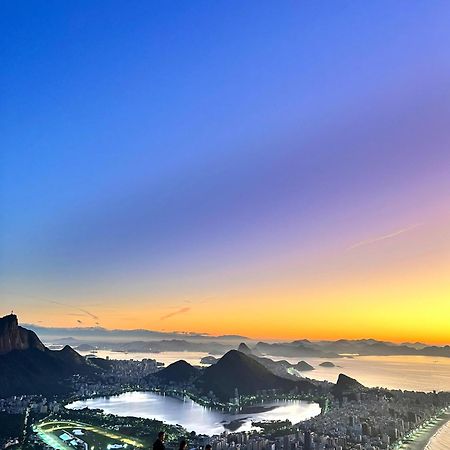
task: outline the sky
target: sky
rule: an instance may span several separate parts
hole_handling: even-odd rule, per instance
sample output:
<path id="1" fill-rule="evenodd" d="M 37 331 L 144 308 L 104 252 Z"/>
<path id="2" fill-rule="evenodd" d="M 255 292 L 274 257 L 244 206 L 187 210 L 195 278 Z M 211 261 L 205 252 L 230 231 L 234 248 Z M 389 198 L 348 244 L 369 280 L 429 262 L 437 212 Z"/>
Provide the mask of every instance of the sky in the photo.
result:
<path id="1" fill-rule="evenodd" d="M 17 313 L 22 322 L 47 326 L 124 328 L 244 335 L 262 339 L 327 339 L 368 337 L 403 342 L 450 343 L 450 88 L 450 3 L 446 1 L 299 1 L 154 2 L 140 1 L 6 1 L 0 4 L 0 145 L 0 314 Z"/>

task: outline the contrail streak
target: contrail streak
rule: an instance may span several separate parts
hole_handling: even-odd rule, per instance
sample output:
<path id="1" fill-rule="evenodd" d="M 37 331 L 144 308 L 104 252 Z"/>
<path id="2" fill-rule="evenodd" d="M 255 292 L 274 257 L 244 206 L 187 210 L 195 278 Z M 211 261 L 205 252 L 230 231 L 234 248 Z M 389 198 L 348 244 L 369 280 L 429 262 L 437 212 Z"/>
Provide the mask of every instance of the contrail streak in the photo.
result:
<path id="1" fill-rule="evenodd" d="M 410 231 L 422 225 L 422 224 L 418 223 L 408 227 L 401 229 L 395 231 L 385 235 L 380 236 L 370 239 L 358 242 L 348 248 L 348 250 L 351 250 L 359 247 L 373 244 L 382 241 L 394 238 L 400 235 Z"/>
<path id="2" fill-rule="evenodd" d="M 183 307 L 173 312 L 168 314 L 161 317 L 160 320 L 165 320 L 174 316 L 177 315 L 189 312 L 192 309 L 189 307 Z"/>

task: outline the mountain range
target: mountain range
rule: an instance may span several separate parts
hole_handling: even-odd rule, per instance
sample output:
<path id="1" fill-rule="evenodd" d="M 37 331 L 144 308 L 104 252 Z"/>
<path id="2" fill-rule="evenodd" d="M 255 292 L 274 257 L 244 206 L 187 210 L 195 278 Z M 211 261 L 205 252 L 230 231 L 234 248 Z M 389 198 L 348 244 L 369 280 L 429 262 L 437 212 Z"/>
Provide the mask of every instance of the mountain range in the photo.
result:
<path id="1" fill-rule="evenodd" d="M 158 331 L 143 329 L 109 329 L 98 326 L 92 327 L 76 327 L 72 328 L 58 327 L 46 327 L 34 324 L 25 324 L 26 327 L 36 332 L 41 338 L 52 341 L 70 338 L 70 343 L 75 343 L 80 341 L 87 342 L 127 342 L 143 340 L 148 341 L 167 340 L 180 339 L 192 342 L 212 342 L 216 341 L 225 343 L 230 342 L 234 345 L 244 340 L 251 340 L 247 337 L 238 335 L 224 335 L 214 336 L 206 334 L 176 331 L 168 332 Z"/>
<path id="2" fill-rule="evenodd" d="M 234 335 L 214 336 L 197 333 L 165 332 L 146 330 L 110 330 L 99 327 L 77 328 L 52 328 L 33 325 L 26 326 L 36 332 L 44 341 L 52 344 L 71 345 L 91 344 L 99 349 L 129 352 L 150 352 L 154 353 L 170 351 L 197 351 L 220 356 L 233 349 L 241 342 L 246 342 L 254 355 L 259 356 L 272 356 L 284 358 L 305 358 L 312 357 L 333 358 L 343 355 L 365 355 L 376 356 L 399 355 L 417 355 L 450 357 L 450 345 L 437 346 L 424 344 L 419 342 L 400 344 L 372 339 L 361 339 L 355 340 L 341 339 L 334 341 L 311 341 L 307 339 L 300 339 L 289 342 L 270 342 L 258 341 L 242 336 Z"/>

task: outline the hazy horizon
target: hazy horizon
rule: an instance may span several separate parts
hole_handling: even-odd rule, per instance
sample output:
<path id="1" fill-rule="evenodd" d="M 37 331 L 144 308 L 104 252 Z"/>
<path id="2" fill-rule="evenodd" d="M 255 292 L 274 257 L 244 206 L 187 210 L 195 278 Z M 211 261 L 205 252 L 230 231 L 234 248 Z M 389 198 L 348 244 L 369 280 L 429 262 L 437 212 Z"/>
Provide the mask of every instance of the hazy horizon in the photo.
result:
<path id="1" fill-rule="evenodd" d="M 289 342 L 299 340 L 307 340 L 313 342 L 323 342 L 328 341 L 333 342 L 339 340 L 364 341 L 368 341 L 372 340 L 397 344 L 418 344 L 442 346 L 450 345 L 450 342 L 430 342 L 413 340 L 405 341 L 384 340 L 376 339 L 370 336 L 365 336 L 353 338 L 340 337 L 332 339 L 326 338 L 317 338 L 313 339 L 300 335 L 295 338 L 276 338 L 268 336 L 260 336 L 238 335 L 231 334 L 223 335 L 203 333 L 202 332 L 175 330 L 158 330 L 142 328 L 107 328 L 99 326 L 84 327 L 82 326 L 67 327 L 51 326 L 46 326 L 36 323 L 23 323 L 19 322 L 19 326 L 41 330 L 45 334 L 45 330 L 61 330 L 61 332 L 80 331 L 94 331 L 119 332 L 147 332 L 162 336 L 155 336 L 155 339 L 162 338 L 173 335 L 174 336 L 189 338 L 220 339 L 238 340 L 240 339 L 255 342 L 264 340 L 270 342 Z"/>

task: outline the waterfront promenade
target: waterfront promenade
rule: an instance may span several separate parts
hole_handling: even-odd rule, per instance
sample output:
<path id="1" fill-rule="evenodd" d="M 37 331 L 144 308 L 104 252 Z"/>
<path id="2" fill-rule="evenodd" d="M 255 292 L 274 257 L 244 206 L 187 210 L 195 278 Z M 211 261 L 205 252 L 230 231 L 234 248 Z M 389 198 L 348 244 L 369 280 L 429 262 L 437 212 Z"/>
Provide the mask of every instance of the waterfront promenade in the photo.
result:
<path id="1" fill-rule="evenodd" d="M 438 449 L 437 442 L 433 443 L 430 441 L 440 429 L 450 421 L 450 409 L 448 409 L 436 418 L 430 420 L 423 426 L 411 433 L 408 440 L 403 442 L 400 446 L 394 448 L 401 450 L 434 450 Z M 436 440 L 439 438 L 436 435 Z"/>
<path id="2" fill-rule="evenodd" d="M 432 437 L 426 446 L 424 450 L 448 450 L 450 447 L 450 419 L 442 426 L 438 430 Z"/>

